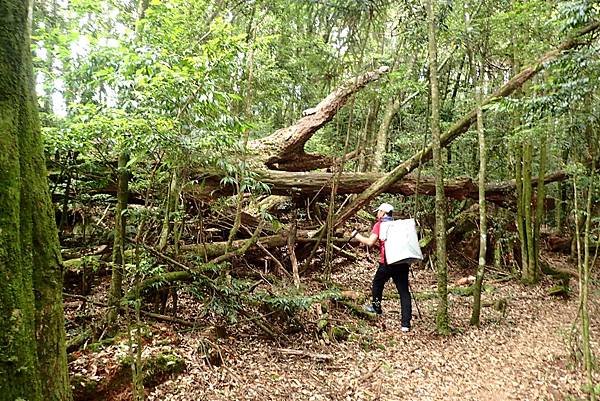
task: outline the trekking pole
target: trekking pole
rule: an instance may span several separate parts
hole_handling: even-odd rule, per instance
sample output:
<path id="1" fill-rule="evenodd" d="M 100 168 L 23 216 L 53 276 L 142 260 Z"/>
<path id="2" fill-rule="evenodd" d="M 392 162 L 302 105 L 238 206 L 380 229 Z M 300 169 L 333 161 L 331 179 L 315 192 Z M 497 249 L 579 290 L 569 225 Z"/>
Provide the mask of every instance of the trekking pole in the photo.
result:
<path id="1" fill-rule="evenodd" d="M 417 302 L 414 294 L 411 287 L 410 282 L 409 283 L 409 291 L 410 293 L 417 310 L 419 319 L 421 320 L 422 316 Z M 413 279 L 416 279 L 413 271 L 411 270 L 413 269 L 409 269 L 411 272 Z"/>

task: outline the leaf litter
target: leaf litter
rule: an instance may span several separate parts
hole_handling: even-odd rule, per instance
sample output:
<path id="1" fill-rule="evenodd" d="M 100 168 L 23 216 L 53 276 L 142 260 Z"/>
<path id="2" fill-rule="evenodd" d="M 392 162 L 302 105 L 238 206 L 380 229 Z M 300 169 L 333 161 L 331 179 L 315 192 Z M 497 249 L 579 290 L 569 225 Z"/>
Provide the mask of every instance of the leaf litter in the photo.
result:
<path id="1" fill-rule="evenodd" d="M 384 315 L 374 321 L 365 321 L 345 313 L 338 313 L 335 318 L 352 326 L 353 331 L 347 341 L 326 341 L 312 330 L 282 336 L 278 341 L 266 339 L 250 324 L 228 328 L 226 337 L 207 339 L 201 330 L 192 330 L 165 323 L 147 321 L 152 337 L 144 343 L 144 356 L 156 355 L 167 350 L 185 361 L 185 368 L 181 373 L 168 376 L 164 381 L 147 390 L 147 400 L 337 400 L 479 400 L 575 400 L 584 398 L 585 376 L 571 335 L 578 311 L 577 293 L 565 299 L 546 295 L 553 283 L 547 277 L 536 287 L 527 287 L 515 281 L 490 278 L 485 281 L 491 290 L 483 293 L 482 304 L 493 305 L 496 300 L 504 300 L 507 308 L 501 312 L 490 306 L 482 308 L 480 328 L 469 326 L 472 297 L 449 293 L 449 310 L 453 334 L 439 337 L 435 331 L 436 300 L 430 296 L 417 300 L 420 318 L 413 302 L 413 328 L 408 334 L 400 331 L 399 302 L 392 282 L 386 285 L 383 304 Z M 83 376 L 99 383 L 108 381 L 128 349 L 127 341 L 123 341 L 95 351 L 89 349 L 73 353 L 70 367 L 72 376 Z M 353 265 L 335 269 L 332 280 L 344 287 L 369 294 L 374 266 L 363 260 Z M 420 266 L 411 273 L 411 287 L 414 294 L 435 292 L 435 271 Z M 598 353 L 598 342 L 594 336 L 600 324 L 600 292 L 595 288 L 591 293 L 590 309 L 593 352 Z M 132 399 L 128 386 L 117 393 L 109 394 L 106 399 Z M 219 354 L 215 364 L 205 353 L 207 341 Z M 451 282 L 460 282 L 464 272 L 456 271 L 451 274 Z M 577 284 L 573 278 L 570 285 L 575 289 Z M 305 277 L 308 292 L 311 285 Z"/>

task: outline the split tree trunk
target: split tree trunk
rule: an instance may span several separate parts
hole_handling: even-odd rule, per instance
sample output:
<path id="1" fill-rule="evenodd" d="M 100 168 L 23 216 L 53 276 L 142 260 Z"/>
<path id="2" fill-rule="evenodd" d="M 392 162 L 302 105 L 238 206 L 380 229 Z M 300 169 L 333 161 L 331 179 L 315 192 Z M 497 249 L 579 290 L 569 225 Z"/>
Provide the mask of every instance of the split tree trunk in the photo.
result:
<path id="1" fill-rule="evenodd" d="M 0 104 L 0 119 L 2 127 L 0 138 L 0 245 L 0 275 L 2 282 L 0 289 L 0 377 L 1 399 L 24 399 L 32 401 L 62 401 L 71 399 L 66 356 L 62 293 L 63 280 L 60 250 L 52 205 L 50 201 L 37 107 L 34 90 L 28 22 L 29 1 L 0 0 Z"/>

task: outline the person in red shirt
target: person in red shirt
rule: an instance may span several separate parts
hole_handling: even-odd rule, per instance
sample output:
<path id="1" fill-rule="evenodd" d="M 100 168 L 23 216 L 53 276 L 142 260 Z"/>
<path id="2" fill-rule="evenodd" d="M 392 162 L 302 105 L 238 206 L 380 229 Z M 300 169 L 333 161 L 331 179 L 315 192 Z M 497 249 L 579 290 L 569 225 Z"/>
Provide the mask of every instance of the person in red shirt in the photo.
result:
<path id="1" fill-rule="evenodd" d="M 402 331 L 406 332 L 410 331 L 412 314 L 412 305 L 409 287 L 409 263 L 387 265 L 385 257 L 385 241 L 380 239 L 380 231 L 382 222 L 393 221 L 393 206 L 388 203 L 382 203 L 377 209 L 377 220 L 372 229 L 370 236 L 366 237 L 354 231 L 352 234 L 358 241 L 368 246 L 373 246 L 378 242 L 380 252 L 379 265 L 372 282 L 372 305 L 365 308 L 368 312 L 382 314 L 381 302 L 385 284 L 391 277 L 395 284 L 400 297 L 401 309 Z"/>

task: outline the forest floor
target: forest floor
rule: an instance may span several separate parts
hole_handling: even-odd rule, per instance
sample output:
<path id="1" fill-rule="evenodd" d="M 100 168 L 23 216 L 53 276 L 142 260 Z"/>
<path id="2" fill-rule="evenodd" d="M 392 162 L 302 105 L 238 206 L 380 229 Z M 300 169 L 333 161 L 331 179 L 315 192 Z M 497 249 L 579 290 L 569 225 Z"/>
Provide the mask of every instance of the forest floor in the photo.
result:
<path id="1" fill-rule="evenodd" d="M 408 334 L 400 331 L 399 302 L 392 282 L 386 284 L 383 316 L 373 321 L 363 320 L 342 311 L 332 312 L 333 320 L 350 328 L 352 333 L 346 341 L 326 341 L 313 330 L 280 337 L 279 342 L 265 339 L 253 326 L 240 324 L 227 329 L 227 334 L 221 338 L 207 339 L 194 330 L 162 322 L 147 322 L 151 332 L 144 346 L 143 357 L 163 353 L 171 354 L 184 363 L 179 374 L 167 375 L 146 385 L 148 400 L 478 400 L 583 400 L 585 378 L 582 372 L 580 350 L 573 339 L 572 330 L 578 311 L 577 292 L 566 298 L 550 296 L 547 291 L 554 283 L 546 277 L 536 287 L 526 287 L 501 275 L 489 274 L 483 296 L 483 304 L 501 306 L 505 301 L 506 308 L 483 307 L 479 329 L 469 325 L 472 297 L 452 294 L 448 298 L 453 334 L 441 337 L 435 333 L 436 300 L 425 295 L 435 293 L 435 272 L 426 267 L 414 268 L 410 283 L 414 293 L 418 293 L 417 305 L 413 305 L 413 328 Z M 95 383 L 96 388 L 85 395 L 80 390 L 77 399 L 131 400 L 130 379 L 118 381 L 117 366 L 124 366 L 129 342 L 124 340 L 107 346 L 71 353 L 70 369 L 73 377 Z M 375 264 L 366 261 L 336 269 L 332 281 L 368 295 Z M 596 285 L 591 291 L 590 314 L 592 321 L 593 348 L 597 356 L 600 351 L 597 334 L 600 326 L 600 290 Z M 466 273 L 450 266 L 451 283 L 455 283 Z M 204 351 L 208 346 L 219 354 L 211 364 Z M 196 306 L 184 299 L 181 306 L 192 311 Z M 567 257 L 554 257 L 551 263 L 564 264 Z M 576 290 L 577 282 L 571 278 L 571 288 Z"/>

